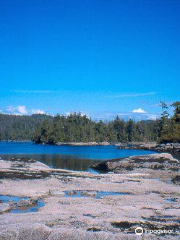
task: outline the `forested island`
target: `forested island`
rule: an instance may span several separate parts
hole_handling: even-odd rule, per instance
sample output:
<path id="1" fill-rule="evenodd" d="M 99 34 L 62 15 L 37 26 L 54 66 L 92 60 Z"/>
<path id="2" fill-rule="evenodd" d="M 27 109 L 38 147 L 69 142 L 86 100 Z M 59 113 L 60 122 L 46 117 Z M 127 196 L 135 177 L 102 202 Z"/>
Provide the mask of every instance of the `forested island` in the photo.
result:
<path id="1" fill-rule="evenodd" d="M 132 119 L 125 121 L 117 116 L 114 120 L 108 121 L 95 121 L 80 113 L 74 113 L 67 116 L 59 115 L 53 116 L 37 114 L 29 116 L 20 116 L 0 114 L 0 140 L 8 140 L 15 141 L 32 140 L 37 143 L 54 144 L 58 142 L 101 142 L 105 141 L 110 142 L 121 142 L 144 141 L 148 142 L 151 141 L 155 141 L 160 143 L 175 142 L 180 142 L 180 102 L 176 101 L 170 106 L 174 108 L 173 116 L 169 118 L 168 108 L 167 103 L 161 102 L 162 111 L 161 118 L 156 120 L 133 121 Z"/>

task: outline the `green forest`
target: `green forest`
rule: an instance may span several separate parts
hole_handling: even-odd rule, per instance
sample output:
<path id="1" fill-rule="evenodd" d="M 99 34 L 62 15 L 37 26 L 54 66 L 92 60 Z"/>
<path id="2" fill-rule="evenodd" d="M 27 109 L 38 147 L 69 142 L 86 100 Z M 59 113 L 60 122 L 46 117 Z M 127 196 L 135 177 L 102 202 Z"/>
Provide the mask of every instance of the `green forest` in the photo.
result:
<path id="1" fill-rule="evenodd" d="M 20 116 L 0 114 L 0 140 L 10 140 L 14 141 L 25 140 L 32 140 L 37 143 L 54 144 L 58 142 L 101 142 L 105 141 L 112 142 L 152 141 L 156 141 L 160 143 L 175 142 L 180 142 L 180 102 L 175 102 L 169 106 L 173 108 L 173 113 L 171 117 L 168 112 L 169 108 L 165 102 L 161 102 L 162 113 L 160 119 L 154 120 L 139 121 L 137 122 L 130 119 L 125 121 L 117 116 L 113 121 L 94 121 L 86 116 L 87 115 L 82 116 L 81 113 L 73 113 L 68 116 L 58 115 L 54 117 L 46 115 L 42 115 L 38 114 L 29 116 Z"/>
<path id="2" fill-rule="evenodd" d="M 112 121 L 108 122 L 104 122 L 102 121 L 96 122 L 90 119 L 86 116 L 83 116 L 79 113 L 75 113 L 66 117 L 58 115 L 49 122 L 48 120 L 44 121 L 43 125 L 37 128 L 33 140 L 37 143 L 47 143 L 52 144 L 56 142 L 100 142 L 107 141 L 111 142 L 115 141 L 122 142 L 132 141 L 151 140 L 156 140 L 158 133 L 158 121 L 141 121 L 136 123 L 132 119 L 126 122 L 118 117 Z"/>
<path id="3" fill-rule="evenodd" d="M 0 140 L 8 140 L 17 141 L 26 140 L 30 140 L 33 138 L 35 131 L 37 127 L 38 126 L 42 125 L 45 119 L 46 121 L 46 118 L 49 122 L 54 118 L 49 116 L 40 114 L 36 114 L 29 116 L 12 115 L 6 114 L 0 114 Z"/>
<path id="4" fill-rule="evenodd" d="M 167 104 L 163 102 L 161 102 L 162 111 L 161 118 L 159 121 L 159 131 L 158 142 L 162 143 L 175 142 L 180 142 L 180 102 L 177 101 L 170 105 L 170 107 L 173 107 L 173 116 L 169 118 L 169 114 L 168 110 L 169 108 Z"/>

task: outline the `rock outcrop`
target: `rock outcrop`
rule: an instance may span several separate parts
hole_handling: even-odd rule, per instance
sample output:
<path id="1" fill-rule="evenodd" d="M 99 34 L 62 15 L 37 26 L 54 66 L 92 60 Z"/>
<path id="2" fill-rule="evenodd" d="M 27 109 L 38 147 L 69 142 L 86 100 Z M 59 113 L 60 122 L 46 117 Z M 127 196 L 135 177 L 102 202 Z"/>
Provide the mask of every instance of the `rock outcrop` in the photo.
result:
<path id="1" fill-rule="evenodd" d="M 120 143 L 115 145 L 120 149 L 137 149 L 148 150 L 152 150 L 160 152 L 171 152 L 175 151 L 180 152 L 180 143 L 172 143 L 162 144 L 158 144 L 153 142 L 147 143 L 140 143 L 136 142 L 138 143 Z"/>
<path id="2" fill-rule="evenodd" d="M 66 143 L 62 142 L 58 142 L 57 144 L 56 142 L 56 145 L 60 145 L 61 147 L 61 145 L 74 146 L 105 146 L 112 145 L 111 143 L 107 142 L 64 142 Z"/>
<path id="3" fill-rule="evenodd" d="M 101 162 L 94 165 L 93 166 L 94 169 L 101 171 L 110 172 L 108 171 L 120 172 L 131 171 L 135 169 L 142 168 L 155 169 L 153 170 L 160 169 L 178 171 L 180 168 L 179 161 L 172 156 L 171 154 L 167 153 L 160 153 L 158 154 L 154 154 L 137 156 L 133 156 L 125 158 L 123 158 L 111 160 Z"/>

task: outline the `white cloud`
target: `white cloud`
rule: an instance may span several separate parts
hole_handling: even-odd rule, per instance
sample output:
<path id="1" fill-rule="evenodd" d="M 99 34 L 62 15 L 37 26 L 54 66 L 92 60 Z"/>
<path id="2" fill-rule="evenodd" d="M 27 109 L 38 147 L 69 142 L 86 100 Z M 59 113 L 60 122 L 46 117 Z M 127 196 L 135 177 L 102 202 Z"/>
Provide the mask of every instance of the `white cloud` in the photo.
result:
<path id="1" fill-rule="evenodd" d="M 7 113 L 15 115 L 23 115 L 38 114 L 45 114 L 45 111 L 38 109 L 27 110 L 26 107 L 27 106 L 21 105 L 20 105 L 16 107 L 12 106 L 10 106 L 6 109 Z"/>
<path id="2" fill-rule="evenodd" d="M 24 115 L 28 113 L 25 106 L 18 106 L 16 107 L 10 106 L 7 108 L 7 112 L 15 115 Z"/>
<path id="3" fill-rule="evenodd" d="M 102 96 L 108 98 L 129 98 L 142 97 L 156 95 L 157 93 L 158 92 L 153 92 L 139 93 L 135 92 L 127 93 L 112 93 L 110 92 L 105 94 L 105 96 L 103 92 L 96 92 L 98 93 L 93 93 L 94 96 L 94 94 L 98 94 L 98 96 Z M 12 90 L 10 91 L 14 93 L 31 94 L 68 94 L 85 94 L 82 91 L 73 91 L 51 90 L 25 90 L 21 89 L 23 90 Z M 92 96 L 92 92 L 85 93 Z"/>
<path id="4" fill-rule="evenodd" d="M 137 108 L 139 109 L 135 109 L 131 112 L 136 113 L 146 113 L 146 111 L 145 111 L 141 108 Z"/>
<path id="5" fill-rule="evenodd" d="M 32 112 L 30 113 L 35 114 L 46 114 L 45 111 L 38 109 L 34 109 L 30 111 Z"/>
<path id="6" fill-rule="evenodd" d="M 154 95 L 157 93 L 155 92 L 149 92 L 145 93 L 124 93 L 113 95 L 114 94 L 107 96 L 110 98 L 127 98 L 138 97 L 149 96 Z"/>
<path id="7" fill-rule="evenodd" d="M 15 108 L 11 106 L 9 106 L 6 110 L 11 113 L 15 112 Z"/>
<path id="8" fill-rule="evenodd" d="M 28 113 L 25 106 L 18 106 L 17 109 L 18 113 L 23 115 Z"/>
<path id="9" fill-rule="evenodd" d="M 152 113 L 144 113 L 142 114 L 130 112 L 93 112 L 95 113 L 91 113 L 92 120 L 93 119 L 98 121 L 101 120 L 108 121 L 113 120 L 118 116 L 120 117 L 118 118 L 124 119 L 126 121 L 130 119 L 132 119 L 136 121 L 147 120 L 155 120 L 159 118 L 160 116 L 158 114 Z"/>

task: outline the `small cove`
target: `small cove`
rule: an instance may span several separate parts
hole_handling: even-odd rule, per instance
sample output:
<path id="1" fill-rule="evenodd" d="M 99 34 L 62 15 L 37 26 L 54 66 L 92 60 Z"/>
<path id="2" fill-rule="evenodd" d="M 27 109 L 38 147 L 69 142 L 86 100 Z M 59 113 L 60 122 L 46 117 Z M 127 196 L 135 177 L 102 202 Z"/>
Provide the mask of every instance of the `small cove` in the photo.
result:
<path id="1" fill-rule="evenodd" d="M 150 154 L 154 153 L 153 151 L 141 150 L 137 150 L 119 149 L 115 146 L 62 146 L 42 145 L 38 145 L 31 142 L 0 142 L 0 157 L 3 159 L 10 159 L 15 158 L 24 159 L 33 159 L 42 162 L 53 168 L 57 168 L 64 169 L 79 171 L 92 171 L 91 166 L 96 163 L 106 160 L 139 155 Z"/>

